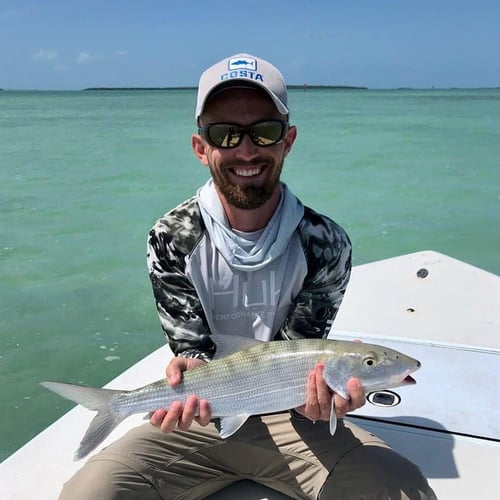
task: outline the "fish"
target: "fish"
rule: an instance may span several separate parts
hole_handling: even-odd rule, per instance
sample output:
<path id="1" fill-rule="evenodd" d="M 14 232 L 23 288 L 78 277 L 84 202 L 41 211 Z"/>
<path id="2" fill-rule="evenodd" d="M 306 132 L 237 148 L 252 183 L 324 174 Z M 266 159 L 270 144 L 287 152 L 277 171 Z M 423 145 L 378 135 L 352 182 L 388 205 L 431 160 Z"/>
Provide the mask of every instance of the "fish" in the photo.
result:
<path id="1" fill-rule="evenodd" d="M 239 60 L 231 61 L 231 65 L 234 66 L 245 66 L 252 65 L 254 64 L 254 60 L 240 59 Z"/>
<path id="2" fill-rule="evenodd" d="M 170 386 L 167 379 L 162 379 L 134 390 L 103 389 L 59 382 L 41 382 L 42 386 L 97 413 L 86 432 L 74 456 L 75 461 L 83 458 L 96 448 L 112 431 L 119 423 L 132 414 L 153 411 L 159 408 L 168 408 L 173 401 L 185 401 L 189 395 L 195 394 L 201 399 L 206 399 L 210 404 L 212 416 L 220 418 L 220 437 L 226 439 L 233 435 L 250 416 L 285 411 L 305 404 L 308 373 L 320 362 L 324 365 L 323 375 L 329 389 L 348 400 L 347 383 L 352 376 L 358 378 L 367 393 L 373 391 L 417 383 L 410 375 L 420 367 L 420 362 L 400 352 L 380 345 L 332 339 L 299 339 L 264 342 L 234 335 L 212 335 L 217 351 L 213 361 L 184 372 L 182 382 L 176 386 Z M 332 404 L 329 429 L 332 436 L 336 432 L 337 421 L 332 397 Z"/>

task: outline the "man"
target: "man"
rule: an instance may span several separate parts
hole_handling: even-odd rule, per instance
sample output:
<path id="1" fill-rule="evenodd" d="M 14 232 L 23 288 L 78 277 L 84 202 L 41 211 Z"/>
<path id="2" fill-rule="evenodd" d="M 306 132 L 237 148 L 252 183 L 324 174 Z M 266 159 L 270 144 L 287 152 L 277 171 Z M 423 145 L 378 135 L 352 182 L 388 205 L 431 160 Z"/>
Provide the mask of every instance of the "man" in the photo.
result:
<path id="1" fill-rule="evenodd" d="M 150 232 L 148 243 L 148 265 L 161 325 L 175 355 L 165 370 L 170 385 L 180 384 L 183 372 L 210 361 L 216 348 L 211 339 L 211 333 L 244 335 L 265 341 L 326 336 L 341 302 L 350 275 L 351 247 L 345 231 L 331 220 L 304 206 L 279 179 L 284 160 L 297 138 L 297 129 L 289 123 L 286 85 L 280 72 L 266 61 L 244 53 L 224 59 L 204 72 L 200 79 L 196 112 L 198 131 L 192 138 L 192 149 L 201 163 L 210 169 L 211 179 L 191 198 L 161 218 Z M 184 404 L 177 402 L 152 414 L 150 423 L 137 428 L 96 456 L 66 485 L 61 498 L 146 499 L 201 499 L 239 479 L 250 478 L 296 499 L 436 498 L 417 468 L 372 435 L 342 419 L 333 438 L 327 433 L 332 397 L 338 419 L 365 404 L 364 390 L 356 379 L 349 380 L 349 401 L 330 393 L 322 375 L 323 366 L 319 363 L 308 377 L 306 403 L 293 411 L 250 418 L 240 430 L 225 441 L 219 437 L 216 422 L 211 421 L 210 402 L 191 395 Z"/>

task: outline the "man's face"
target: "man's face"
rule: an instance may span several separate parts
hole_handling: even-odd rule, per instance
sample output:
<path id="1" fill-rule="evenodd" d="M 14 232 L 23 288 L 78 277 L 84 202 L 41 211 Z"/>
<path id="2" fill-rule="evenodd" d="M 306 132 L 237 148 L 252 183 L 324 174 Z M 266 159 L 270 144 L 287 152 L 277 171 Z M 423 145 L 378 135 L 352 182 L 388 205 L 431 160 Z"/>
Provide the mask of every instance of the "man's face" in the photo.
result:
<path id="1" fill-rule="evenodd" d="M 295 127 L 290 127 L 286 132 L 283 140 L 273 146 L 261 147 L 254 144 L 248 134 L 244 135 L 242 141 L 238 146 L 228 149 L 217 148 L 209 144 L 199 135 L 193 137 L 193 147 L 200 161 L 209 167 L 217 190 L 231 206 L 243 209 L 252 209 L 259 208 L 279 190 L 279 180 L 283 164 L 284 158 L 291 148 L 296 135 Z M 205 126 L 222 122 L 245 126 L 261 121 L 277 119 L 286 121 L 286 117 L 280 114 L 267 94 L 263 91 L 243 88 L 226 90 L 215 96 L 209 101 L 204 112 L 200 118 L 200 125 Z"/>

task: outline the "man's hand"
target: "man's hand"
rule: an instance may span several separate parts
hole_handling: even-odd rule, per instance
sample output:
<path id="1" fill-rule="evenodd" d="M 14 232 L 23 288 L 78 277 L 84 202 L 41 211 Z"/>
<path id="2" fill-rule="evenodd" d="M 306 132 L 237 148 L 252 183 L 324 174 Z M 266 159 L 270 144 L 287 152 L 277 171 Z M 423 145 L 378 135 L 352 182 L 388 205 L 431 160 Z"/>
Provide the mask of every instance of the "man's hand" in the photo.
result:
<path id="1" fill-rule="evenodd" d="M 323 374 L 324 364 L 317 364 L 314 369 L 309 374 L 307 382 L 306 404 L 295 409 L 300 413 L 309 419 L 313 421 L 323 420 L 328 421 L 330 417 L 331 405 L 331 398 L 334 398 L 336 418 L 343 418 L 346 414 L 359 408 L 365 404 L 365 392 L 358 379 L 352 377 L 347 384 L 347 389 L 350 399 L 345 399 L 337 394 L 332 394 L 324 379 Z"/>
<path id="2" fill-rule="evenodd" d="M 195 395 L 190 395 L 184 404 L 180 401 L 173 402 L 169 409 L 159 409 L 152 413 L 150 420 L 151 424 L 159 428 L 162 432 L 169 433 L 173 431 L 176 426 L 182 430 L 188 430 L 194 420 L 204 427 L 210 422 L 211 416 L 211 410 L 209 404 L 206 400 L 201 400 Z M 193 358 L 174 357 L 170 362 L 166 369 L 166 374 L 168 381 L 171 386 L 175 386 L 181 383 L 184 371 L 188 370 L 206 363 L 202 360 Z"/>

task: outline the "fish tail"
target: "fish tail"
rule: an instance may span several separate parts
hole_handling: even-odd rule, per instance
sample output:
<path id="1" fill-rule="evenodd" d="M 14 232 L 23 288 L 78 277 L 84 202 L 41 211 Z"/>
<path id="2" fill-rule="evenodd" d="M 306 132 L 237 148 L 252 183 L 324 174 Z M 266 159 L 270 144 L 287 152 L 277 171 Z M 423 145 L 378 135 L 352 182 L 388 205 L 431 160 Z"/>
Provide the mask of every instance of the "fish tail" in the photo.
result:
<path id="1" fill-rule="evenodd" d="M 123 394 L 124 391 L 119 391 L 107 389 L 101 389 L 57 382 L 42 382 L 41 385 L 65 398 L 73 401 L 91 410 L 98 412 L 90 424 L 74 456 L 75 461 L 84 457 L 97 447 L 127 415 L 118 413 L 116 411 L 112 404 L 116 395 Z"/>

